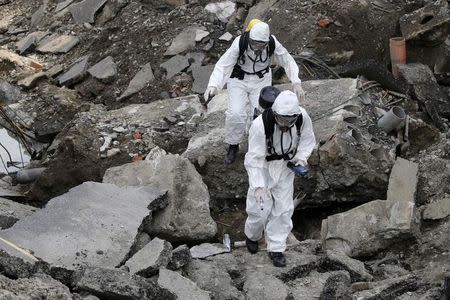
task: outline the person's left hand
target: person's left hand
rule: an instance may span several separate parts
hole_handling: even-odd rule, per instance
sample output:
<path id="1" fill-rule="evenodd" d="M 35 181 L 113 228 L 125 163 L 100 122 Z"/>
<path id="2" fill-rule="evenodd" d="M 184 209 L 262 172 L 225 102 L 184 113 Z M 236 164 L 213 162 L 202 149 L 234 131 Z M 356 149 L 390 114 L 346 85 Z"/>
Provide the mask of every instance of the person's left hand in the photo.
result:
<path id="1" fill-rule="evenodd" d="M 295 164 L 296 166 L 300 165 L 304 167 L 308 166 L 307 165 L 307 162 L 303 160 L 300 159 L 296 161 Z"/>
<path id="2" fill-rule="evenodd" d="M 299 82 L 294 84 L 293 85 L 293 90 L 294 92 L 297 96 L 299 100 L 300 104 L 304 104 L 303 103 L 305 100 L 305 93 L 302 87 L 301 82 Z"/>

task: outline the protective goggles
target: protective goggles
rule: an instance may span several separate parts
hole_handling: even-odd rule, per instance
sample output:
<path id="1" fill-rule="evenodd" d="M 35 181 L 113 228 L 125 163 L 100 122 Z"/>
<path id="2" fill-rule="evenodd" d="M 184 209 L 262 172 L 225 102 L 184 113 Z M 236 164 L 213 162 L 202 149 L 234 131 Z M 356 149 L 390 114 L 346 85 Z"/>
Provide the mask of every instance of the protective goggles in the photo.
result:
<path id="1" fill-rule="evenodd" d="M 265 49 L 268 44 L 268 42 L 264 41 L 259 41 L 250 39 L 249 42 L 251 49 L 256 50 L 263 51 L 261 50 Z"/>
<path id="2" fill-rule="evenodd" d="M 297 120 L 299 115 L 282 115 L 276 114 L 274 113 L 275 120 L 277 124 L 281 127 L 289 127 L 289 128 L 295 125 L 295 123 Z"/>

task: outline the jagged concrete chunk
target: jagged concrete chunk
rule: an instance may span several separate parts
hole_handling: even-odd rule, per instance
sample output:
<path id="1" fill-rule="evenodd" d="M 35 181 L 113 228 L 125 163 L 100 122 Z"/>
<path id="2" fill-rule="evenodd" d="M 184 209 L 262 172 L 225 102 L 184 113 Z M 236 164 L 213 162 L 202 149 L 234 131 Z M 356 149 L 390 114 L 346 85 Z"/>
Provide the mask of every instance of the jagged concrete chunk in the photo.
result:
<path id="1" fill-rule="evenodd" d="M 219 37 L 219 40 L 226 41 L 231 41 L 233 38 L 232 34 L 228 32 L 225 33 Z"/>
<path id="2" fill-rule="evenodd" d="M 37 51 L 44 53 L 65 53 L 69 52 L 72 48 L 78 44 L 79 38 L 75 36 L 69 35 L 53 35 L 49 37 L 43 39 L 38 43 Z"/>
<path id="3" fill-rule="evenodd" d="M 166 70 L 166 78 L 169 79 L 188 67 L 189 67 L 189 62 L 187 57 L 179 55 L 176 55 L 159 66 L 165 70 Z"/>
<path id="4" fill-rule="evenodd" d="M 233 14 L 234 13 L 236 8 L 236 4 L 234 2 L 230 1 L 221 1 L 223 2 L 210 3 L 205 6 L 205 10 L 211 13 L 216 15 L 218 19 L 222 22 L 227 23 L 229 19 Z"/>
<path id="5" fill-rule="evenodd" d="M 195 283 L 188 279 L 175 272 L 165 269 L 160 269 L 158 281 L 158 285 L 174 294 L 180 300 L 190 300 L 194 299 L 199 300 L 204 300 L 211 299 L 209 293 L 199 288 Z"/>
<path id="6" fill-rule="evenodd" d="M 39 26 L 45 14 L 46 6 L 48 5 L 44 4 L 39 7 L 39 9 L 32 15 L 31 20 L 31 25 L 30 23 L 31 30 L 33 30 Z"/>
<path id="7" fill-rule="evenodd" d="M 0 198 L 0 228 L 3 229 L 9 228 L 19 220 L 25 217 L 32 215 L 36 211 L 40 209 L 30 206 L 21 204 L 11 200 L 3 198 Z"/>
<path id="8" fill-rule="evenodd" d="M 174 38 L 171 44 L 164 54 L 164 55 L 169 56 L 176 55 L 181 53 L 187 50 L 192 49 L 195 47 L 196 43 L 196 38 L 197 32 L 198 30 L 202 30 L 205 28 L 201 26 L 192 26 L 185 29 Z"/>
<path id="9" fill-rule="evenodd" d="M 433 73 L 429 67 L 425 65 L 417 63 L 412 64 L 398 65 L 399 73 L 402 78 L 410 85 L 410 89 L 412 96 L 425 105 L 426 111 L 430 116 L 437 128 L 444 132 L 447 128 L 442 118 L 443 117 L 450 118 L 450 99 L 441 90 Z"/>
<path id="10" fill-rule="evenodd" d="M 145 228 L 148 233 L 165 239 L 171 242 L 178 241 L 197 241 L 206 240 L 214 237 L 217 231 L 217 226 L 210 214 L 209 201 L 210 198 L 207 187 L 203 182 L 202 178 L 193 165 L 186 159 L 177 155 L 170 154 L 161 156 L 149 161 L 142 161 L 131 163 L 121 166 L 108 169 L 105 173 L 103 181 L 116 184 L 120 186 L 134 186 L 139 185 L 154 184 L 161 188 L 168 191 L 168 197 L 169 205 L 163 210 L 155 214 L 153 217 L 151 225 Z"/>
<path id="11" fill-rule="evenodd" d="M 227 271 L 213 262 L 211 262 L 200 260 L 192 260 L 186 268 L 185 268 L 188 278 L 195 282 L 201 289 L 210 292 L 213 299 L 244 299 L 243 294 L 234 286 L 231 278 Z"/>
<path id="12" fill-rule="evenodd" d="M 190 262 L 192 257 L 191 256 L 189 247 L 186 245 L 181 245 L 172 251 L 172 257 L 169 263 L 168 268 L 168 269 L 173 270 L 177 270 L 186 265 Z"/>
<path id="13" fill-rule="evenodd" d="M 415 290 L 419 284 L 419 279 L 415 276 L 411 275 L 407 275 L 397 278 L 387 279 L 382 281 L 373 283 L 370 285 L 371 289 L 354 293 L 353 295 L 354 299 L 365 299 L 369 300 L 382 299 L 395 299 L 406 292 Z"/>
<path id="14" fill-rule="evenodd" d="M 413 217 L 414 207 L 414 203 L 410 202 L 376 200 L 357 207 L 346 212 L 333 215 L 322 221 L 322 237 L 326 249 L 340 251 L 351 257 L 356 257 L 374 254 L 378 251 L 387 247 L 393 243 L 397 243 L 403 239 L 411 237 L 415 230 L 415 226 Z"/>
<path id="15" fill-rule="evenodd" d="M 117 74 L 117 67 L 112 57 L 108 56 L 90 68 L 88 69 L 88 73 L 95 78 L 106 83 L 111 82 Z"/>
<path id="16" fill-rule="evenodd" d="M 77 292 L 87 292 L 99 297 L 102 299 L 131 299 L 135 300 L 146 299 L 175 299 L 175 297 L 160 287 L 152 281 L 138 276 L 132 276 L 127 272 L 117 269 L 99 268 L 87 267 L 86 269 L 76 273 L 73 284 Z"/>
<path id="17" fill-rule="evenodd" d="M 48 77 L 47 76 L 46 72 L 38 72 L 23 79 L 18 82 L 18 85 L 29 89 L 35 87 L 38 81 L 46 77 Z"/>
<path id="18" fill-rule="evenodd" d="M 344 270 L 348 271 L 351 277 L 352 282 L 361 281 L 371 281 L 373 278 L 373 276 L 369 274 L 365 267 L 363 262 L 353 259 L 342 253 L 328 250 L 326 253 L 326 258 L 323 265 L 329 270 Z"/>
<path id="19" fill-rule="evenodd" d="M 426 220 L 437 220 L 445 218 L 450 215 L 450 198 L 444 198 L 442 199 L 441 199 L 426 205 L 425 208 L 423 212 L 423 219 Z"/>
<path id="20" fill-rule="evenodd" d="M 214 69 L 214 65 L 201 66 L 199 65 L 195 65 L 192 69 L 192 73 L 194 78 L 194 82 L 191 90 L 196 93 L 204 93 L 207 87 L 208 81 L 209 83 L 209 78 L 211 74 Z"/>
<path id="21" fill-rule="evenodd" d="M 129 269 L 131 274 L 136 274 L 141 276 L 148 277 L 157 274 L 159 269 L 167 266 L 171 258 L 172 245 L 168 242 L 158 238 L 154 238 L 151 242 L 146 245 L 129 259 L 125 264 Z"/>
<path id="22" fill-rule="evenodd" d="M 444 0 L 439 0 L 430 3 L 427 5 L 409 14 L 407 14 L 400 18 L 400 28 L 402 32 L 403 37 L 407 40 L 414 38 L 422 34 L 446 23 L 450 21 L 450 15 L 448 12 L 448 2 Z"/>
<path id="23" fill-rule="evenodd" d="M 120 101 L 125 99 L 145 88 L 147 84 L 155 79 L 150 63 L 146 63 L 141 69 L 134 77 L 130 82 L 125 92 L 116 100 Z"/>
<path id="24" fill-rule="evenodd" d="M 73 0 L 68 0 L 60 2 L 59 2 L 56 7 L 54 12 L 57 13 L 61 11 L 65 8 L 67 7 L 75 1 Z"/>
<path id="25" fill-rule="evenodd" d="M 400 157 L 398 157 L 394 166 L 392 169 L 390 176 L 387 194 L 387 200 L 392 201 L 407 201 L 415 203 L 415 197 L 417 186 L 417 182 L 418 164 L 404 159 Z"/>
<path id="26" fill-rule="evenodd" d="M 112 184 L 85 182 L 66 193 L 49 201 L 45 208 L 24 219 L 20 220 L 12 227 L 0 232 L 0 236 L 24 249 L 29 249 L 33 251 L 34 255 L 51 264 L 60 266 L 68 270 L 72 270 L 80 265 L 87 265 L 113 268 L 119 265 L 125 258 L 129 252 L 142 225 L 151 212 L 147 207 L 166 201 L 158 189 L 150 187 L 118 187 Z M 17 252 L 0 244 L 1 249 L 13 256 L 18 256 Z"/>
<path id="27" fill-rule="evenodd" d="M 6 81 L 0 79 L 0 99 L 7 104 L 12 104 L 17 102 L 20 100 L 21 94 L 20 89 Z"/>
<path id="28" fill-rule="evenodd" d="M 262 0 L 252 7 L 250 9 L 245 21 L 244 26 L 245 28 L 251 20 L 255 18 L 259 19 L 264 20 L 266 14 L 270 9 L 277 1 L 278 0 Z"/>
<path id="29" fill-rule="evenodd" d="M 87 68 L 88 67 L 89 55 L 87 55 L 77 60 L 69 69 L 69 70 L 58 77 L 59 84 L 64 85 L 72 85 L 80 81 L 85 77 Z"/>
<path id="30" fill-rule="evenodd" d="M 32 33 L 31 33 L 26 36 L 16 43 L 17 52 L 21 55 L 35 47 L 47 34 L 48 36 L 48 32 L 41 31 L 37 31 Z"/>
<path id="31" fill-rule="evenodd" d="M 95 14 L 108 0 L 84 0 L 82 1 L 71 5 L 68 9 L 72 15 L 72 16 L 76 24 L 92 23 L 94 22 Z"/>
<path id="32" fill-rule="evenodd" d="M 10 279 L 0 274 L 0 299 L 9 300 L 43 299 L 72 299 L 72 295 L 68 287 L 64 285 L 60 282 L 45 274 L 36 274 L 29 278 L 22 278 L 15 280 Z"/>
<path id="33" fill-rule="evenodd" d="M 288 297 L 288 287 L 279 279 L 273 276 L 258 272 L 256 272 L 251 275 L 253 276 L 248 276 L 243 288 L 243 290 L 248 298 L 249 299 L 261 299 L 284 300 Z"/>
<path id="34" fill-rule="evenodd" d="M 321 273 L 314 270 L 306 276 L 296 279 L 290 283 L 290 290 L 293 300 L 314 299 L 350 299 L 348 292 L 348 288 L 350 284 L 350 275 L 345 271 L 337 271 Z"/>
<path id="35" fill-rule="evenodd" d="M 229 250 L 222 244 L 218 244 L 203 243 L 203 244 L 192 247 L 190 250 L 192 258 L 197 258 L 199 259 L 204 258 L 215 255 L 229 252 Z"/>

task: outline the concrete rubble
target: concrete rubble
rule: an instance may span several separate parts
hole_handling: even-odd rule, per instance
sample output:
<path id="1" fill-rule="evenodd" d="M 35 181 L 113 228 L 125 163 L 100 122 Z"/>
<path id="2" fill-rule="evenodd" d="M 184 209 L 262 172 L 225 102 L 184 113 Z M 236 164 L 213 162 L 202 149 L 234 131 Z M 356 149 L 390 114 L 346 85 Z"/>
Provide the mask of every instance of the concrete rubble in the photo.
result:
<path id="1" fill-rule="evenodd" d="M 443 283 L 450 273 L 449 237 L 450 153 L 449 132 L 450 62 L 448 2 L 439 0 L 428 3 L 375 0 L 308 3 L 284 0 L 189 1 L 185 0 L 143 1 L 115 0 L 16 1 L 0 0 L 0 73 L 1 129 L 22 142 L 18 151 L 31 157 L 28 168 L 46 168 L 34 183 L 19 185 L 12 174 L 0 173 L 0 298 L 11 299 L 270 299 L 444 299 Z M 244 138 L 235 164 L 223 167 L 224 125 L 228 99 L 226 90 L 214 97 L 205 110 L 200 101 L 217 60 L 255 17 L 267 21 L 273 34 L 293 56 L 298 65 L 306 99 L 301 104 L 311 116 L 318 143 L 309 161 L 309 177 L 295 179 L 296 208 L 293 218 L 294 226 L 286 253 L 287 267 L 274 268 L 261 241 L 259 254 L 250 255 L 244 247 L 228 250 L 220 243 L 225 232 L 235 241 L 244 240 L 245 199 L 248 186 L 243 161 L 247 146 Z M 401 78 L 395 79 L 390 69 L 389 39 L 400 34 L 407 40 L 407 64 L 399 66 Z M 409 116 L 397 129 L 387 133 L 377 126 L 379 116 L 397 105 Z M 272 66 L 273 83 L 282 89 L 292 89 L 280 66 Z M 0 147 L 2 161 L 11 166 L 13 159 Z M 15 145 L 3 145 L 11 152 Z"/>
<path id="2" fill-rule="evenodd" d="M 209 194 L 206 186 L 192 164 L 188 160 L 177 155 L 167 154 L 150 161 L 136 162 L 117 167 L 112 168 L 106 171 L 103 182 L 115 184 L 121 186 L 128 186 L 155 185 L 164 190 L 168 190 L 168 198 L 169 205 L 162 211 L 154 215 L 151 225 L 144 229 L 151 235 L 157 235 L 171 241 L 202 241 L 213 237 L 217 231 L 217 226 L 210 216 L 209 205 Z"/>
<path id="3" fill-rule="evenodd" d="M 39 209 L 31 206 L 21 204 L 11 200 L 0 197 L 0 229 L 5 229 L 10 227 L 13 225 L 19 220 L 31 215 Z"/>
<path id="4" fill-rule="evenodd" d="M 410 238 L 415 233 L 417 225 L 414 215 L 415 195 L 418 168 L 416 163 L 409 162 L 406 160 L 398 158 L 391 174 L 387 200 L 377 200 L 364 204 L 346 212 L 330 216 L 326 219 L 322 221 L 322 237 L 326 248 L 340 251 L 351 257 L 365 256 L 370 255 L 395 243 L 402 239 Z"/>
<path id="5" fill-rule="evenodd" d="M 163 267 L 167 267 L 172 255 L 172 246 L 169 242 L 162 240 L 158 238 L 154 238 L 153 240 L 146 245 L 129 259 L 127 261 L 125 265 L 129 270 L 131 274 L 136 274 L 145 277 L 149 277 L 155 274 L 157 274 L 159 269 Z"/>
<path id="6" fill-rule="evenodd" d="M 32 250 L 34 256 L 38 257 L 51 264 L 71 271 L 78 267 L 87 265 L 100 267 L 113 268 L 121 264 L 126 257 L 143 223 L 147 223 L 152 212 L 152 207 L 157 208 L 165 201 L 164 193 L 157 189 L 149 187 L 118 187 L 112 184 L 87 182 L 72 189 L 67 193 L 51 200 L 44 209 L 38 211 L 29 217 L 21 220 L 8 229 L 0 231 L 1 236 L 22 248 Z M 21 253 L 10 247 L 1 244 L 1 249 L 13 257 L 24 257 Z M 130 215 L 135 217 L 129 219 Z"/>
<path id="7" fill-rule="evenodd" d="M 161 287 L 166 289 L 175 295 L 177 299 L 186 299 L 184 300 L 193 299 L 198 299 L 202 300 L 211 298 L 209 293 L 201 289 L 193 282 L 187 278 L 184 277 L 175 272 L 165 269 L 160 269 L 158 283 Z"/>

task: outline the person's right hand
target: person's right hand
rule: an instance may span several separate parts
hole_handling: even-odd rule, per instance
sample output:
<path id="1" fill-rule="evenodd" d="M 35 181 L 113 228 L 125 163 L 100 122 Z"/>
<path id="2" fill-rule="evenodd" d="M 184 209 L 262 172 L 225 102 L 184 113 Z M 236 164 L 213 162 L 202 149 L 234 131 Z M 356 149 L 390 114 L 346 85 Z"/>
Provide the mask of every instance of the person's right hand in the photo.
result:
<path id="1" fill-rule="evenodd" d="M 216 87 L 212 86 L 208 86 L 204 94 L 204 98 L 206 102 L 209 98 L 211 96 L 217 95 L 217 93 L 218 91 Z"/>
<path id="2" fill-rule="evenodd" d="M 255 196 L 257 203 L 261 203 L 263 200 L 266 192 L 264 188 L 263 187 L 259 187 L 255 189 Z"/>

